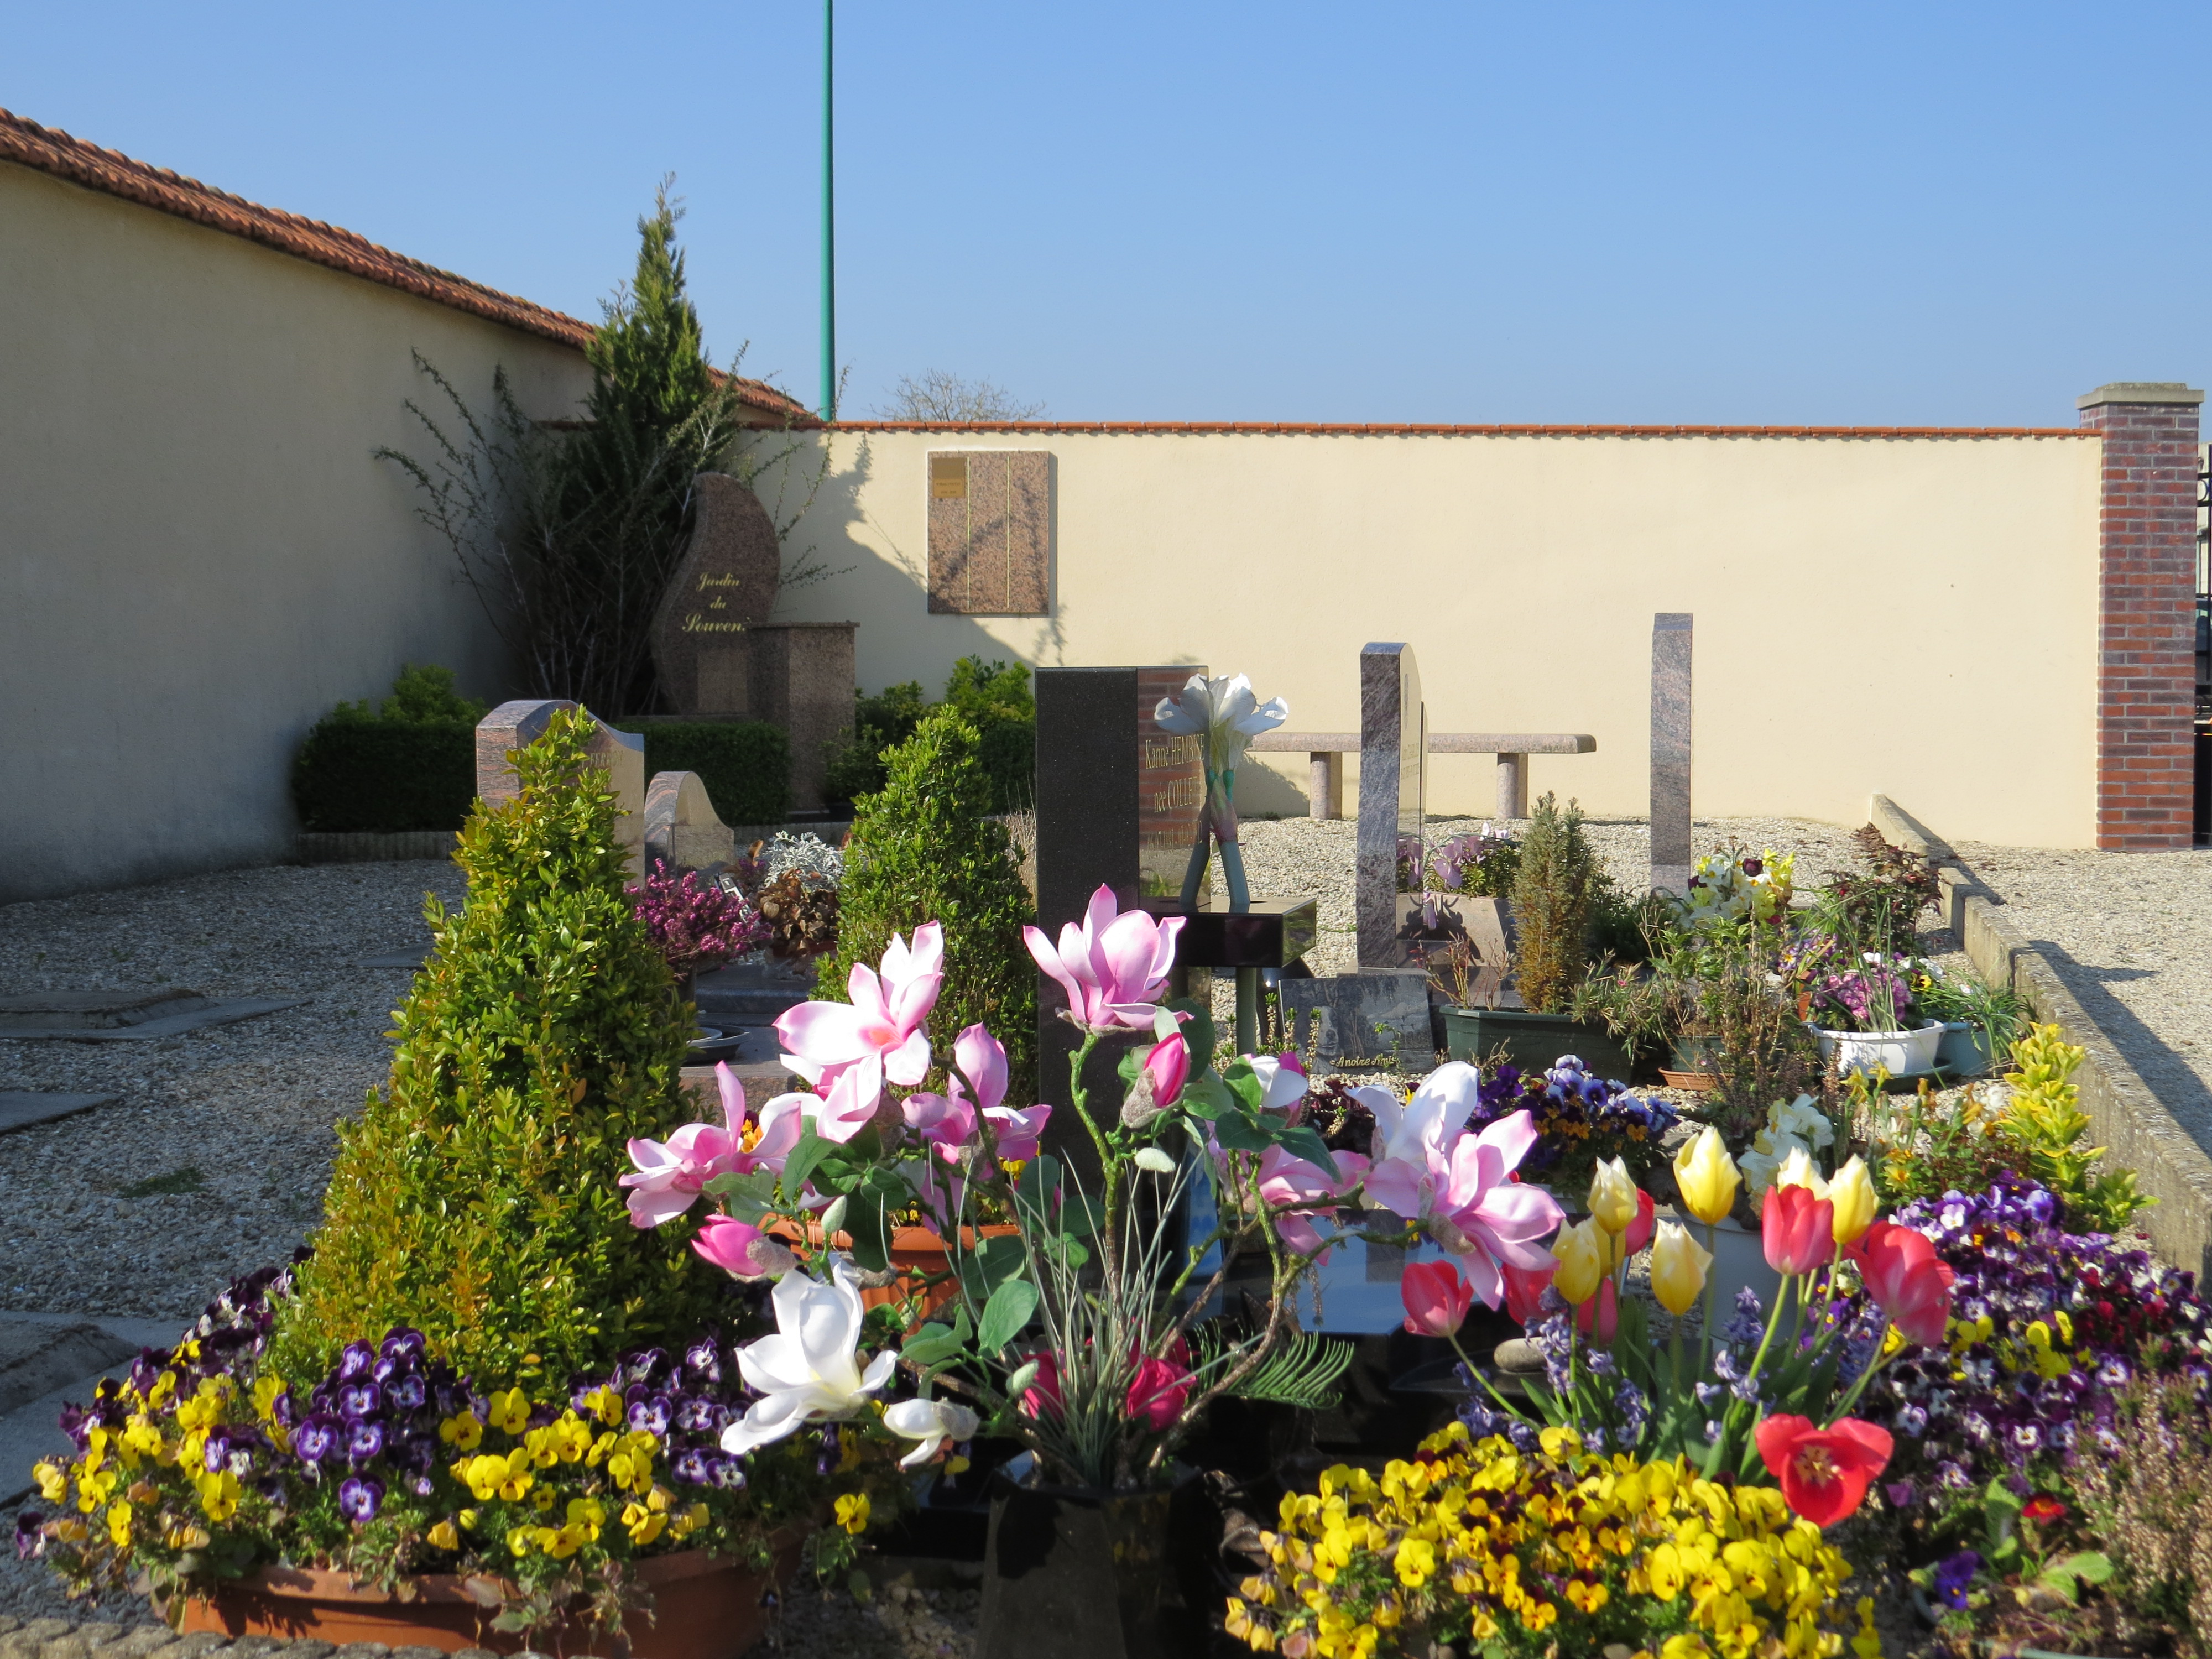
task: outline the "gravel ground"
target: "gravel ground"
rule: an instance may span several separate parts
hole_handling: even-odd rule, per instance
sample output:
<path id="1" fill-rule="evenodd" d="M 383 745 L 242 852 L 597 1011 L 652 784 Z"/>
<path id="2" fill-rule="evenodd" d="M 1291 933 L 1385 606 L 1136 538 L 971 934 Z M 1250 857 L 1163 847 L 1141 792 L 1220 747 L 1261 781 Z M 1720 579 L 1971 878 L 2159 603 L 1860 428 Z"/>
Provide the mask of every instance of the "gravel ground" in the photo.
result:
<path id="1" fill-rule="evenodd" d="M 387 1067 L 389 1013 L 407 992 L 409 973 L 350 965 L 427 938 L 420 914 L 426 890 L 458 903 L 461 874 L 446 861 L 247 869 L 150 886 L 0 907 L 0 993 L 182 985 L 210 996 L 306 997 L 301 1007 L 146 1044 L 0 1041 L 0 1090 L 120 1093 L 118 1103 L 0 1137 L 0 1307 L 190 1320 L 234 1276 L 288 1256 L 319 1217 L 339 1116 L 353 1115 Z"/>
<path id="2" fill-rule="evenodd" d="M 1974 873 L 2004 897 L 2012 922 L 2038 946 L 2087 1012 L 2142 1074 L 2147 1085 L 2207 1150 L 2212 1150 L 2212 850 L 2150 854 L 2017 848 L 1962 842 L 1954 848 Z"/>

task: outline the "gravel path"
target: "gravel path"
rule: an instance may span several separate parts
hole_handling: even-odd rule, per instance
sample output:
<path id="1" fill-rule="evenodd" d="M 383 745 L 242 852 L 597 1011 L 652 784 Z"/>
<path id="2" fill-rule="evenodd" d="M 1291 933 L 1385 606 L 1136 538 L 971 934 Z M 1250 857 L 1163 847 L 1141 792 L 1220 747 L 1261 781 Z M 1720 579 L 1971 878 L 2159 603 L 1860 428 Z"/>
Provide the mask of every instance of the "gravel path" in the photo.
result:
<path id="1" fill-rule="evenodd" d="M 302 1007 L 145 1044 L 0 1041 L 0 1090 L 120 1093 L 114 1105 L 0 1136 L 0 1308 L 191 1319 L 233 1276 L 285 1258 L 319 1218 L 339 1116 L 353 1115 L 387 1068 L 389 1013 L 408 990 L 407 970 L 357 969 L 354 962 L 428 939 L 420 913 L 426 890 L 458 903 L 462 877 L 449 862 L 260 868 L 0 908 L 0 993 L 182 985 L 211 996 L 304 997 Z"/>
<path id="2" fill-rule="evenodd" d="M 2212 1151 L 2212 850 L 2152 854 L 2017 848 L 1962 842 L 1954 848 L 1973 872 L 2003 897 L 2012 922 L 2038 946 L 2087 1011 L 2126 1056 L 2177 1120 Z"/>

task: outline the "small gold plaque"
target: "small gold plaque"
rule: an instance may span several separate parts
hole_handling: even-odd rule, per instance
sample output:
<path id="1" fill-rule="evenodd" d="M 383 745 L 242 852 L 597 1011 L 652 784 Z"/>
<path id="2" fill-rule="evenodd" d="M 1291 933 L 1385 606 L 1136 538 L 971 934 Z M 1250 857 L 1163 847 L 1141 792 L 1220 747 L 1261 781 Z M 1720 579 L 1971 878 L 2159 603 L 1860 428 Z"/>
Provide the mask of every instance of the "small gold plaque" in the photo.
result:
<path id="1" fill-rule="evenodd" d="M 931 495 L 933 500 L 966 499 L 968 493 L 968 467 L 966 456 L 933 456 L 930 460 Z"/>

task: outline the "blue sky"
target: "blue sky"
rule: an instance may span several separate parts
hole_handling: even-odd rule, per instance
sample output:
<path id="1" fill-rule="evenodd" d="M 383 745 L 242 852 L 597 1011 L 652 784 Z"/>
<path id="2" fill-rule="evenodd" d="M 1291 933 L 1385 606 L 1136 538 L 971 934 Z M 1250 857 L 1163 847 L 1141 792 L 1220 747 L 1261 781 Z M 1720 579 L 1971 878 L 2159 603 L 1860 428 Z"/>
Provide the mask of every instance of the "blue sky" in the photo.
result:
<path id="1" fill-rule="evenodd" d="M 2212 5 L 1875 5 L 1010 3 L 847 0 L 839 7 L 839 354 L 853 373 L 846 413 L 866 414 L 900 374 L 934 367 L 991 379 L 1063 418 L 2071 424 L 2074 396 L 2106 380 L 2212 378 L 2212 226 L 2205 120 Z M 749 340 L 745 368 L 815 400 L 819 0 L 718 4 L 69 5 L 9 0 L 0 106 L 258 200 L 340 224 L 415 256 L 586 318 L 632 261 L 635 218 L 663 172 L 677 173 L 694 289 L 718 359 Z"/>

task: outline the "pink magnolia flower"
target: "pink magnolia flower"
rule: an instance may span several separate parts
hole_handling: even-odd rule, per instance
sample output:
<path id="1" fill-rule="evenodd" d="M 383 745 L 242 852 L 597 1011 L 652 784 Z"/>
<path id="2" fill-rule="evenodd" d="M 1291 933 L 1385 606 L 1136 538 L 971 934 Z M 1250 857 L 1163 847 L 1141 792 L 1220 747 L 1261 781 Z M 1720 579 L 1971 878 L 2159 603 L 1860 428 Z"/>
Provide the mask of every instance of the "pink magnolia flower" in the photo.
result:
<path id="1" fill-rule="evenodd" d="M 1277 1217 L 1275 1226 L 1285 1246 L 1298 1255 L 1310 1256 L 1323 1250 L 1327 1242 L 1315 1226 L 1311 1212 L 1332 1209 L 1368 1175 L 1369 1159 L 1360 1155 L 1340 1151 L 1332 1153 L 1340 1172 L 1334 1181 L 1319 1166 L 1290 1154 L 1279 1146 L 1270 1146 L 1261 1157 L 1259 1167 L 1261 1200 L 1272 1208 L 1295 1205 L 1299 1208 Z"/>
<path id="2" fill-rule="evenodd" d="M 752 1279 L 787 1272 L 795 1265 L 795 1257 L 787 1248 L 750 1224 L 726 1216 L 709 1217 L 693 1242 L 693 1249 L 700 1256 L 737 1278 Z"/>
<path id="3" fill-rule="evenodd" d="M 1408 1334 L 1449 1339 L 1456 1334 L 1472 1304 L 1474 1291 L 1449 1261 L 1409 1263 L 1401 1276 L 1401 1301 L 1407 1314 L 1403 1327 Z"/>
<path id="4" fill-rule="evenodd" d="M 1142 911 L 1119 913 L 1111 889 L 1103 884 L 1093 894 L 1081 925 L 1064 924 L 1056 947 L 1039 928 L 1024 927 L 1023 938 L 1042 971 L 1061 985 L 1069 1003 L 1061 1016 L 1087 1030 L 1149 1030 L 1174 962 L 1176 941 L 1184 924 L 1179 916 L 1159 921 Z"/>
<path id="5" fill-rule="evenodd" d="M 848 978 L 848 1003 L 809 1001 L 789 1010 L 775 1023 L 784 1048 L 781 1060 L 799 1076 L 832 1091 L 849 1072 L 855 1082 L 846 1114 L 873 1115 L 885 1079 L 905 1085 L 920 1084 L 930 1067 L 930 1048 L 924 1024 L 934 1005 L 942 982 L 943 938 L 941 925 L 933 921 L 915 929 L 911 947 L 896 933 L 883 953 L 879 972 L 856 962 Z"/>
<path id="6" fill-rule="evenodd" d="M 1443 1154 L 1463 1129 L 1479 1103 L 1480 1073 L 1466 1062 L 1450 1062 L 1429 1074 L 1409 1099 L 1401 1103 L 1391 1091 L 1373 1085 L 1357 1086 L 1352 1092 L 1374 1113 L 1376 1124 L 1371 1148 L 1377 1164 L 1405 1164 L 1409 1177 L 1417 1179 L 1433 1153 Z"/>
<path id="7" fill-rule="evenodd" d="M 1010 1074 L 1005 1048 L 980 1023 L 963 1029 L 955 1042 L 955 1060 L 959 1073 L 973 1091 L 977 1107 L 992 1128 L 1000 1158 L 1024 1163 L 1036 1157 L 1039 1137 L 1053 1110 L 1048 1104 L 1014 1109 L 1003 1104 Z"/>
<path id="8" fill-rule="evenodd" d="M 1268 1110 L 1287 1110 L 1297 1106 L 1305 1097 L 1310 1082 L 1297 1054 L 1286 1053 L 1278 1055 L 1253 1055 L 1247 1058 L 1265 1091 L 1261 1108 Z"/>
<path id="9" fill-rule="evenodd" d="M 747 1105 L 741 1084 L 725 1062 L 716 1066 L 716 1078 L 724 1114 L 723 1126 L 696 1122 L 679 1127 L 665 1143 L 641 1137 L 628 1141 L 628 1151 L 635 1170 L 619 1178 L 619 1185 L 630 1190 L 626 1202 L 634 1226 L 642 1230 L 656 1227 L 687 1212 L 707 1182 L 719 1174 L 749 1170 L 754 1160 L 745 1159 L 742 1136 Z"/>
<path id="10" fill-rule="evenodd" d="M 1048 1104 L 1040 1104 L 1021 1109 L 1002 1107 L 988 1109 L 984 1115 L 992 1124 L 999 1157 L 1009 1162 L 1028 1163 L 1038 1157 L 1040 1137 L 1054 1110 Z"/>
<path id="11" fill-rule="evenodd" d="M 935 1149 L 939 1158 L 950 1164 L 959 1164 L 961 1149 L 971 1146 L 976 1138 L 978 1117 L 975 1106 L 958 1093 L 957 1085 L 951 1097 L 923 1092 L 909 1094 L 901 1104 L 905 1122 Z"/>
<path id="12" fill-rule="evenodd" d="M 1530 1114 L 1524 1108 L 1475 1134 L 1462 1133 L 1446 1152 L 1427 1146 L 1425 1164 L 1418 1169 L 1403 1158 L 1378 1162 L 1367 1175 L 1368 1195 L 1407 1220 L 1417 1222 L 1461 1263 L 1485 1304 L 1496 1309 L 1502 1297 L 1501 1265 L 1538 1270 L 1550 1256 L 1542 1242 L 1565 1221 L 1564 1212 L 1549 1194 L 1509 1178 L 1538 1138 Z"/>

